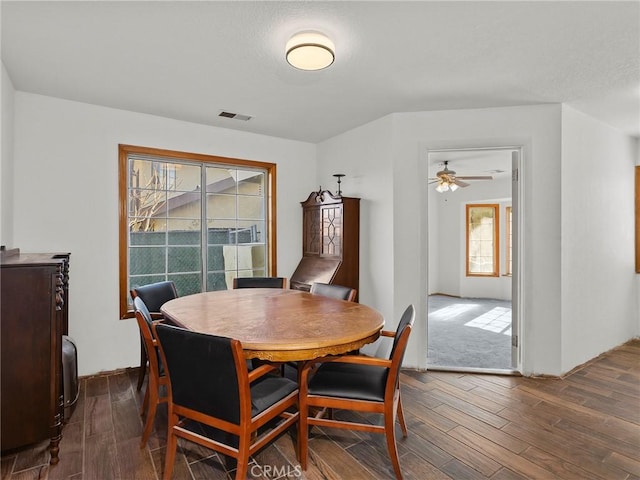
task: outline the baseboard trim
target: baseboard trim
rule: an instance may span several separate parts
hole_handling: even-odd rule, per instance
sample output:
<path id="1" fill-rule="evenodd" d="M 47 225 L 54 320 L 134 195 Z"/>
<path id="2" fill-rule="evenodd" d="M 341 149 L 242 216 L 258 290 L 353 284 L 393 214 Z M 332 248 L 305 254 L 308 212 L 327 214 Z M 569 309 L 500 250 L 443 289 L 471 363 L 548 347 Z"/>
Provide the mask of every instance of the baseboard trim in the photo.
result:
<path id="1" fill-rule="evenodd" d="M 430 366 L 428 364 L 426 371 L 454 372 L 459 373 L 486 374 L 500 375 L 511 376 L 522 376 L 521 372 L 513 369 L 503 369 L 485 368 L 463 367 Z"/>

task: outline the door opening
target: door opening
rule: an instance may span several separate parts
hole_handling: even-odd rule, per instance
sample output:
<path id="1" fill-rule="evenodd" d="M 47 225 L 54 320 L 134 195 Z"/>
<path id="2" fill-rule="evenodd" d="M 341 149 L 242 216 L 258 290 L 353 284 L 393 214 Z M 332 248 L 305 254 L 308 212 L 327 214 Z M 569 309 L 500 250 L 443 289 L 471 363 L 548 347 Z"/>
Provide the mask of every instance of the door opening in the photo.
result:
<path id="1" fill-rule="evenodd" d="M 428 226 L 427 333 L 427 369 L 515 373 L 519 370 L 521 337 L 519 328 L 520 274 L 519 263 L 520 253 L 520 179 L 521 147 L 506 147 L 428 150 L 429 181 L 427 185 Z"/>

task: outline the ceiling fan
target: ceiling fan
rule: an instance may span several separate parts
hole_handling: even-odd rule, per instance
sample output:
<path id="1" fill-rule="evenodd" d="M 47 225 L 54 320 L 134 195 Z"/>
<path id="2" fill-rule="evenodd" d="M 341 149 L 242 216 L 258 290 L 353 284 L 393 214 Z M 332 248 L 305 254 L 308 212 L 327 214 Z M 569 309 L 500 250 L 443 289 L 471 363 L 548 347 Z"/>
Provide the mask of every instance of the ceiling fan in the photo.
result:
<path id="1" fill-rule="evenodd" d="M 438 183 L 438 184 L 435 190 L 441 193 L 449 190 L 454 191 L 461 187 L 466 187 L 471 184 L 461 180 L 492 180 L 493 176 L 456 176 L 456 172 L 448 168 L 448 161 L 444 161 L 444 168 L 436 173 L 436 177 L 429 178 L 429 184 Z"/>

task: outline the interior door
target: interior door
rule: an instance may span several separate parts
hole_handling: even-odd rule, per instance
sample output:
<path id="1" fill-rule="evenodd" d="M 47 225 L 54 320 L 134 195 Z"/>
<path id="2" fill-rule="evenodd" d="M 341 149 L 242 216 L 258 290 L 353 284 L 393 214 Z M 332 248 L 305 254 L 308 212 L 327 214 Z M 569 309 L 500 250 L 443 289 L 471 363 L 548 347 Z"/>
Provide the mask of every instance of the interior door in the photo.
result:
<path id="1" fill-rule="evenodd" d="M 512 183 L 511 238 L 512 246 L 511 250 L 512 268 L 512 280 L 511 284 L 512 292 L 511 346 L 511 362 L 512 368 L 518 368 L 519 364 L 520 339 L 519 336 L 519 310 L 520 280 L 519 257 L 520 253 L 519 244 L 519 222 L 520 166 L 520 151 L 515 149 L 512 153 Z"/>

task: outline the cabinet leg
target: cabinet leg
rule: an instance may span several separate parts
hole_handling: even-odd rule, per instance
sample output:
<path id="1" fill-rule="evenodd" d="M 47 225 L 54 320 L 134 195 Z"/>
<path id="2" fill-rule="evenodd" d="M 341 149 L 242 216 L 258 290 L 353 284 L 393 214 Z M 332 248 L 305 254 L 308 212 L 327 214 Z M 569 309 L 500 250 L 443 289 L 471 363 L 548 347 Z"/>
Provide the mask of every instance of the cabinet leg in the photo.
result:
<path id="1" fill-rule="evenodd" d="M 55 432 L 55 435 L 51 437 L 49 446 L 50 456 L 50 465 L 56 465 L 59 461 L 59 444 L 62 437 L 62 420 L 63 414 L 58 414 L 55 418 L 55 423 L 53 427 Z M 60 408 L 64 407 L 61 403 Z"/>

